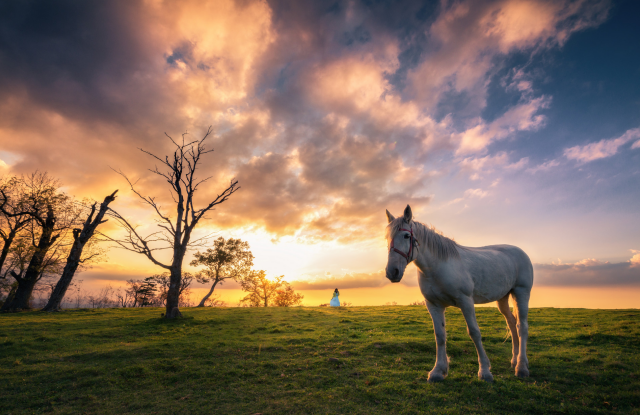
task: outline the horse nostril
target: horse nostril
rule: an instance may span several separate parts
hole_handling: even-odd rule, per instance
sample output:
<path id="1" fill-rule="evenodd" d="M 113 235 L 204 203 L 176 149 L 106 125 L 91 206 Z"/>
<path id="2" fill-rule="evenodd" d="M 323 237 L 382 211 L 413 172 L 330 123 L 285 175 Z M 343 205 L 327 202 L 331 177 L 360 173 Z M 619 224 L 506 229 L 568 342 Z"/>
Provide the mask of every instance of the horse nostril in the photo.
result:
<path id="1" fill-rule="evenodd" d="M 394 271 L 393 275 L 394 279 L 398 277 L 399 275 L 399 270 L 396 268 Z"/>

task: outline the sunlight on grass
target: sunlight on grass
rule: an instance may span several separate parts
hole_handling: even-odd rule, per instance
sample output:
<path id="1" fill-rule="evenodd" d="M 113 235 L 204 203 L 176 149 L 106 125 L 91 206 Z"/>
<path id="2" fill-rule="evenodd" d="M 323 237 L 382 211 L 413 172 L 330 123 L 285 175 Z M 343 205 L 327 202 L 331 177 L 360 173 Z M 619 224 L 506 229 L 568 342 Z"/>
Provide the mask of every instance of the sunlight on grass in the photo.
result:
<path id="1" fill-rule="evenodd" d="M 531 379 L 517 380 L 510 366 L 511 340 L 505 341 L 505 323 L 497 309 L 477 309 L 478 319 L 495 379 L 492 385 L 477 380 L 477 356 L 458 309 L 447 310 L 449 339 L 450 373 L 444 383 L 427 384 L 427 375 L 435 360 L 435 346 L 430 318 L 423 306 L 397 306 L 393 307 L 315 308 L 261 308 L 183 309 L 186 318 L 168 322 L 160 318 L 161 309 L 70 310 L 55 314 L 35 312 L 0 315 L 1 387 L 0 413 L 18 414 L 37 413 L 223 413 L 227 414 L 274 413 L 324 414 L 329 413 L 385 414 L 450 413 L 565 413 L 634 412 L 640 407 L 639 324 L 640 310 L 626 310 L 532 309 L 530 315 L 530 349 Z"/>

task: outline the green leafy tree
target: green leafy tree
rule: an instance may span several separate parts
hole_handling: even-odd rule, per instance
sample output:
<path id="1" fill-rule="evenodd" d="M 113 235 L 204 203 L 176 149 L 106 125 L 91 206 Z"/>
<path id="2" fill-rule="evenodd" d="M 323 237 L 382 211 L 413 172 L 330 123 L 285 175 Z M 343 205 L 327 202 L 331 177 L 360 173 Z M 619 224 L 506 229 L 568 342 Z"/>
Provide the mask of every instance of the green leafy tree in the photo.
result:
<path id="1" fill-rule="evenodd" d="M 249 244 L 239 239 L 230 238 L 225 240 L 222 236 L 214 241 L 214 245 L 213 249 L 209 248 L 204 253 L 196 252 L 195 258 L 191 263 L 192 266 L 205 266 L 206 268 L 196 274 L 197 281 L 204 284 L 212 282 L 211 288 L 198 305 L 198 307 L 204 307 L 206 302 L 212 295 L 216 286 L 223 283 L 225 280 L 232 279 L 238 281 L 242 276 L 249 275 L 253 264 L 253 256 L 249 248 Z"/>
<path id="2" fill-rule="evenodd" d="M 153 301 L 157 290 L 157 282 L 153 276 L 152 277 L 148 277 L 143 280 L 131 280 L 127 281 L 128 286 L 127 291 L 133 299 L 133 303 L 132 307 L 141 307 L 153 305 Z"/>
<path id="3" fill-rule="evenodd" d="M 25 309 L 30 307 L 29 302 L 36 285 L 49 269 L 58 265 L 63 257 L 65 237 L 78 222 L 80 211 L 69 196 L 59 191 L 60 186 L 57 180 L 53 179 L 45 173 L 37 173 L 21 178 L 23 188 L 32 208 L 28 213 L 32 217 L 26 232 L 31 243 L 30 257 L 26 269 L 12 269 L 9 274 L 17 281 L 17 287 L 11 298 L 7 298 L 2 307 L 2 311 Z"/>
<path id="4" fill-rule="evenodd" d="M 273 280 L 268 279 L 264 270 L 253 270 L 242 278 L 240 281 L 243 291 L 250 293 L 239 302 L 252 307 L 259 307 L 261 306 L 268 307 L 270 302 L 276 297 L 277 292 L 286 282 L 282 281 L 284 275 L 277 277 Z"/>
<path id="5" fill-rule="evenodd" d="M 304 295 L 295 292 L 292 286 L 287 282 L 283 282 L 283 285 L 278 289 L 276 291 L 273 302 L 274 305 L 280 307 L 287 307 L 292 306 L 301 305 Z"/>

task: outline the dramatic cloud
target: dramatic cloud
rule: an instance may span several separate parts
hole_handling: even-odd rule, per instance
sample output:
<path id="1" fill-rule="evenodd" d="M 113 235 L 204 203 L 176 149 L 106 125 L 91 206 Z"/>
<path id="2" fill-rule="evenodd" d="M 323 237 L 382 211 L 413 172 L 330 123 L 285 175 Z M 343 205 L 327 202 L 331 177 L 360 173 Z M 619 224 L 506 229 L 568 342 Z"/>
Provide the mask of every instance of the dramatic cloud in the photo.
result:
<path id="1" fill-rule="evenodd" d="M 199 138 L 210 124 L 215 132 L 207 144 L 216 151 L 206 157 L 201 176 L 214 176 L 199 196 L 205 199 L 236 177 L 242 189 L 206 222 L 217 229 L 261 229 L 276 237 L 292 235 L 304 242 L 365 240 L 379 233 L 381 211 L 409 203 L 418 211 L 431 202 L 430 184 L 452 171 L 463 171 L 476 180 L 493 171 L 517 171 L 529 164 L 526 156 L 512 161 L 504 150 L 491 152 L 492 146 L 544 127 L 553 97 L 537 93 L 526 68 L 515 67 L 503 89 L 517 91 L 519 98 L 488 118 L 485 114 L 489 82 L 511 53 L 529 56 L 563 45 L 573 32 L 601 24 L 610 9 L 607 1 L 483 1 L 443 2 L 430 8 L 418 1 L 379 3 L 340 1 L 328 7 L 326 2 L 220 0 L 213 2 L 189 1 L 178 2 L 118 1 L 103 4 L 15 2 L 0 5 L 0 146 L 0 169 L 23 174 L 40 168 L 60 178 L 72 194 L 99 198 L 124 183 L 110 168 L 120 169 L 137 182 L 141 193 L 157 195 L 163 206 L 172 206 L 162 180 L 147 173 L 154 163 L 138 147 L 163 156 L 172 149 L 163 132 L 177 138 L 187 130 L 190 138 Z M 473 185 L 463 198 L 484 198 L 488 193 Z M 136 210 L 127 193 L 122 191 L 118 204 Z"/>

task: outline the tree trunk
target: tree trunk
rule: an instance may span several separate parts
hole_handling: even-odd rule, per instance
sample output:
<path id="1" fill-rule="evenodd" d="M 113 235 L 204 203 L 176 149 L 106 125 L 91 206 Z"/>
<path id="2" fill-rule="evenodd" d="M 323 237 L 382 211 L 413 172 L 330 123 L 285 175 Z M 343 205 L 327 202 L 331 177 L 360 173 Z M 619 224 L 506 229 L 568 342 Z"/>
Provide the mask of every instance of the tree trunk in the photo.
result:
<path id="1" fill-rule="evenodd" d="M 47 215 L 38 244 L 23 277 L 11 272 L 18 282 L 18 288 L 12 301 L 6 301 L 1 310 L 5 311 L 9 310 L 13 311 L 30 308 L 28 303 L 34 288 L 41 275 L 41 268 L 48 250 L 59 236 L 52 236 L 55 224 L 55 216 L 52 208 L 49 207 Z"/>
<path id="2" fill-rule="evenodd" d="M 98 225 L 107 221 L 103 219 L 108 207 L 108 206 L 115 198 L 117 190 L 110 195 L 106 197 L 101 205 L 97 215 L 93 219 L 93 214 L 95 213 L 96 203 L 92 206 L 92 210 L 84 224 L 83 229 L 73 229 L 74 242 L 61 277 L 53 291 L 47 304 L 42 311 L 58 311 L 69 286 L 79 265 L 84 247 L 93 235 Z"/>
<path id="3" fill-rule="evenodd" d="M 79 265 L 80 255 L 81 255 L 84 244 L 78 248 L 76 248 L 76 243 L 74 243 L 72 250 L 69 256 L 61 277 L 53 290 L 48 302 L 42 311 L 57 311 L 60 309 L 60 305 L 64 297 L 76 271 Z"/>
<path id="4" fill-rule="evenodd" d="M 5 300 L 5 303 L 8 303 L 12 301 L 15 296 L 15 294 L 17 290 L 18 284 L 16 283 L 14 284 L 13 284 L 10 291 Z"/>
<path id="5" fill-rule="evenodd" d="M 17 233 L 17 230 L 12 229 L 5 240 L 4 239 L 4 243 L 2 251 L 0 254 L 0 269 L 4 268 L 3 267 L 9 252 L 10 247 Z"/>
<path id="6" fill-rule="evenodd" d="M 210 290 L 201 301 L 198 306 L 199 307 L 203 307 L 205 306 L 205 302 L 207 301 L 214 291 L 215 287 L 219 281 L 218 278 L 216 278 Z"/>
<path id="7" fill-rule="evenodd" d="M 179 261 L 175 260 L 170 269 L 170 285 L 167 294 L 166 311 L 165 318 L 170 319 L 182 316 L 179 310 L 179 290 L 181 282 L 181 278 L 182 258 L 179 258 Z M 184 257 L 184 252 L 181 256 Z"/>

